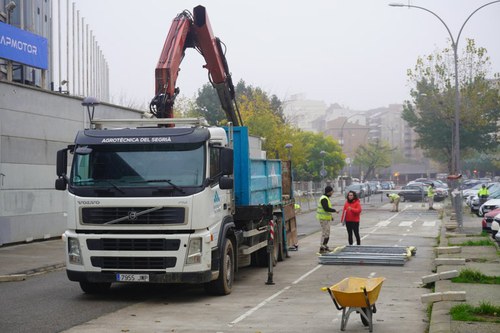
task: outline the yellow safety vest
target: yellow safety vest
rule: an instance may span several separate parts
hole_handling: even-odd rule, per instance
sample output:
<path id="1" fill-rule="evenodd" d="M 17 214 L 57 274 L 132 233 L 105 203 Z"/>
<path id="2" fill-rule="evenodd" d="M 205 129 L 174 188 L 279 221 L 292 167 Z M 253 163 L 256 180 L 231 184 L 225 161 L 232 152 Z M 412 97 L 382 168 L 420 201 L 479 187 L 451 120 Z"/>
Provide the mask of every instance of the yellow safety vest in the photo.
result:
<path id="1" fill-rule="evenodd" d="M 329 197 L 325 195 L 322 195 L 318 202 L 316 217 L 319 220 L 331 220 L 331 212 L 328 212 L 324 210 L 321 204 L 321 201 L 325 198 L 327 199 L 329 208 L 333 208 L 332 207 Z"/>
<path id="2" fill-rule="evenodd" d="M 479 197 L 484 196 L 489 196 L 489 192 L 487 188 L 482 188 L 478 191 L 478 195 Z"/>
<path id="3" fill-rule="evenodd" d="M 435 194 L 434 189 L 432 186 L 429 186 L 427 190 L 427 195 L 429 198 L 433 198 Z"/>

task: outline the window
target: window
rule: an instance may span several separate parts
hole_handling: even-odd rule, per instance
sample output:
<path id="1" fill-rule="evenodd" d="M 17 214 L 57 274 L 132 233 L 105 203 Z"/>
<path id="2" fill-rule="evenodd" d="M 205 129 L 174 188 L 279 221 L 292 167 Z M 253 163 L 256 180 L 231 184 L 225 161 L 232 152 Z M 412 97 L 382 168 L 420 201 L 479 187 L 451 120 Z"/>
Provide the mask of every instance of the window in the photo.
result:
<path id="1" fill-rule="evenodd" d="M 220 174 L 220 163 L 219 165 L 220 157 L 220 150 L 218 147 L 214 147 L 212 146 L 210 150 L 210 178 L 214 179 L 216 176 Z"/>

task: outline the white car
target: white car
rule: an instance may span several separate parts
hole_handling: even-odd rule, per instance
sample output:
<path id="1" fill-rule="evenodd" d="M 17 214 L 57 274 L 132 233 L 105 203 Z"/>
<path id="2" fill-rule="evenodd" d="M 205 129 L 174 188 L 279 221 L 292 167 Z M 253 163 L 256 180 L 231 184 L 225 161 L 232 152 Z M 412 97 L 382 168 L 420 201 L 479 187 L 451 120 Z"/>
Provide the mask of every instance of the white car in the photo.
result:
<path id="1" fill-rule="evenodd" d="M 479 210 L 478 211 L 478 216 L 484 216 L 484 214 L 495 209 L 500 207 L 500 199 L 490 199 L 480 206 Z"/>
<path id="2" fill-rule="evenodd" d="M 492 235 L 492 236 L 496 241 L 499 245 L 500 243 L 500 232 L 498 232 L 500 228 L 500 222 L 499 224 L 500 219 L 496 219 L 498 218 L 496 216 L 495 218 L 491 225 Z"/>

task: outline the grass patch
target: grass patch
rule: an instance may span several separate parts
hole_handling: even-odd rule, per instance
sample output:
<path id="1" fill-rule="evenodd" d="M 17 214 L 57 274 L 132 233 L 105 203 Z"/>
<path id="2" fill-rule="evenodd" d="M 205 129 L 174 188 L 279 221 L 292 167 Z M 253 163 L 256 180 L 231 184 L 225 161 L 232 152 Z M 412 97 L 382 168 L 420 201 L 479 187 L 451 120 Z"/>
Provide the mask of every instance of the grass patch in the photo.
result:
<path id="1" fill-rule="evenodd" d="M 457 245 L 461 246 L 494 246 L 493 241 L 489 239 L 484 239 L 482 240 L 476 240 L 474 241 L 470 240 Z"/>
<path id="2" fill-rule="evenodd" d="M 483 302 L 477 307 L 464 303 L 454 306 L 450 309 L 450 313 L 453 320 L 460 321 L 472 321 L 487 322 L 500 323 L 500 306 L 496 306 L 492 305 L 488 302 Z"/>
<path id="3" fill-rule="evenodd" d="M 470 269 L 464 269 L 460 271 L 459 276 L 451 279 L 452 282 L 457 283 L 468 283 L 489 284 L 500 284 L 500 276 L 488 276 L 476 270 Z"/>

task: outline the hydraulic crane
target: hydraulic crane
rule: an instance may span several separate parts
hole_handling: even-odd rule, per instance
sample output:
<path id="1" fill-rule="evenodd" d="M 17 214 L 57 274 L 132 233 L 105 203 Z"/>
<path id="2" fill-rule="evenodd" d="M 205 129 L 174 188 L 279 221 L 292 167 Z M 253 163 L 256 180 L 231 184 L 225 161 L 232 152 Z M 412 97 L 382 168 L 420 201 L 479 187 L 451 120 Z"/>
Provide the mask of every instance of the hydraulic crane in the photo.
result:
<path id="1" fill-rule="evenodd" d="M 239 126 L 243 125 L 235 100 L 235 91 L 231 76 L 223 49 L 221 40 L 213 35 L 212 29 L 204 6 L 196 6 L 193 11 L 193 15 L 186 10 L 179 14 L 173 21 L 162 50 L 155 72 L 155 95 L 150 104 L 150 111 L 158 118 L 173 118 L 173 106 L 179 90 L 176 83 L 181 63 L 184 57 L 186 48 L 194 48 L 203 56 L 206 62 L 204 66 L 209 72 L 209 80 L 217 92 L 222 107 L 226 114 L 228 121 L 232 122 L 233 126 Z"/>

